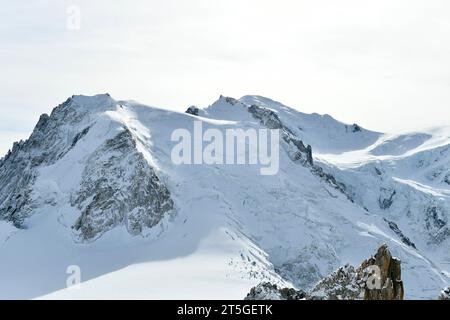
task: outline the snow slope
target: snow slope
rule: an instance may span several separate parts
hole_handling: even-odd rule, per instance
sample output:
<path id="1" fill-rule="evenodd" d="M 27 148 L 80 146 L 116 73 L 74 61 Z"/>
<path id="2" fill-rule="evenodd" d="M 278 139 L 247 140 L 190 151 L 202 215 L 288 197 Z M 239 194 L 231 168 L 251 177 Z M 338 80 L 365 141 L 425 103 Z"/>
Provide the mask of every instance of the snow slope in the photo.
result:
<path id="1" fill-rule="evenodd" d="M 329 116 L 307 115 L 263 97 L 247 96 L 239 100 L 223 97 L 195 116 L 147 106 L 131 101 L 115 101 L 106 94 L 92 97 L 76 96 L 71 99 L 80 121 L 70 126 L 64 118 L 51 129 L 60 132 L 62 156 L 42 163 L 31 172 L 37 172 L 30 186 L 31 197 L 19 210 L 25 214 L 8 213 L 0 223 L 0 298 L 57 298 L 127 298 L 160 299 L 166 298 L 209 299 L 220 298 L 243 299 L 251 287 L 263 281 L 301 288 L 309 288 L 326 275 L 346 263 L 357 265 L 383 243 L 388 243 L 393 253 L 403 261 L 403 274 L 407 298 L 435 298 L 449 281 L 449 238 L 447 234 L 449 186 L 445 182 L 449 159 L 446 144 L 450 141 L 444 129 L 399 136 L 388 136 L 353 125 L 342 124 Z M 265 123 L 248 111 L 252 105 L 273 112 L 291 136 L 312 146 L 315 165 L 292 159 L 292 144 L 283 144 L 280 153 L 280 172 L 273 176 L 261 176 L 257 165 L 174 165 L 170 158 L 172 146 L 171 134 L 175 129 L 184 128 L 192 131 L 194 120 L 202 120 L 204 129 L 213 128 L 223 131 L 229 128 L 265 128 Z M 173 205 L 169 208 L 151 207 L 149 215 L 158 218 L 156 224 L 146 224 L 147 217 L 139 215 L 135 223 L 129 223 L 135 216 L 114 202 L 118 194 L 127 194 L 140 187 L 127 178 L 136 170 L 135 160 L 116 161 L 118 149 L 120 157 L 131 152 L 146 161 L 138 166 L 145 172 L 153 172 L 149 179 L 157 181 L 155 188 L 167 189 Z M 101 209 L 97 217 L 80 230 L 95 230 L 95 237 L 90 237 L 75 228 L 88 205 L 73 200 L 80 191 L 86 189 L 86 171 L 100 149 L 104 161 L 93 167 L 95 177 L 101 172 L 101 163 L 114 163 L 114 169 L 105 188 L 118 190 L 99 204 L 99 191 L 85 201 Z M 80 289 L 66 289 L 67 266 L 79 265 L 83 282 Z M 124 142 L 116 138 L 124 131 L 130 133 Z M 24 218 L 19 229 L 4 221 L 21 222 Z M 405 237 L 415 244 L 415 248 L 406 242 Z M 89 126 L 87 134 L 77 135 Z M 114 148 L 102 148 L 106 142 Z"/>

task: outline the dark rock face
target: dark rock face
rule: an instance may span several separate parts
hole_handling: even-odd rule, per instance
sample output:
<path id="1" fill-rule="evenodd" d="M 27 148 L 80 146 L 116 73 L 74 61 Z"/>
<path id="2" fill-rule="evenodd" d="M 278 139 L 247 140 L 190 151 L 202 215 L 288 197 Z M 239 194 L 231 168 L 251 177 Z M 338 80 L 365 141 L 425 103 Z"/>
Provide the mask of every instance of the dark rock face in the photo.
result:
<path id="1" fill-rule="evenodd" d="M 352 131 L 350 132 L 354 133 L 361 132 L 362 130 L 362 129 L 359 125 L 355 124 L 354 124 L 350 126 L 349 125 L 345 125 L 346 132 Z"/>
<path id="2" fill-rule="evenodd" d="M 239 101 L 234 98 L 221 95 L 220 94 L 219 100 L 220 100 L 224 99 L 226 103 L 233 105 L 235 105 L 239 103 Z"/>
<path id="3" fill-rule="evenodd" d="M 156 173 L 136 147 L 136 142 L 130 131 L 125 129 L 114 138 L 106 141 L 90 155 L 83 172 L 81 186 L 69 196 L 71 205 L 81 210 L 81 215 L 73 227 L 80 239 L 88 241 L 97 238 L 109 230 L 119 225 L 125 225 L 130 234 L 137 235 L 156 225 L 173 210 L 173 203 L 169 192 Z M 80 104 L 78 99 L 71 98 L 53 110 L 50 116 L 45 114 L 41 116 L 33 132 L 28 140 L 15 143 L 12 150 L 0 161 L 0 220 L 10 221 L 18 228 L 25 227 L 24 221 L 31 216 L 36 205 L 33 190 L 34 183 L 39 177 L 39 169 L 54 164 L 79 144 L 90 132 L 95 123 L 92 110 Z M 92 107 L 102 112 L 115 108 L 116 104 L 110 97 L 104 95 L 96 98 Z"/>
<path id="4" fill-rule="evenodd" d="M 450 228 L 448 227 L 447 218 L 444 209 L 437 205 L 431 205 L 426 209 L 425 214 L 425 225 L 427 229 L 431 236 L 431 242 L 436 243 L 434 244 L 439 244 L 443 242 L 450 237 Z"/>
<path id="5" fill-rule="evenodd" d="M 196 116 L 200 115 L 199 114 L 199 109 L 197 107 L 193 106 L 189 107 L 185 112 L 185 113 L 190 114 Z"/>
<path id="6" fill-rule="evenodd" d="M 261 124 L 266 127 L 270 129 L 283 129 L 284 126 L 277 114 L 277 113 L 269 109 L 255 105 L 251 105 L 248 109 L 248 110 L 252 115 L 254 118 L 260 120 Z"/>
<path id="7" fill-rule="evenodd" d="M 312 152 L 312 148 L 311 145 L 308 145 L 307 148 L 306 152 L 307 156 L 307 162 L 311 164 L 311 165 L 315 164 L 313 162 Z"/>
<path id="8" fill-rule="evenodd" d="M 292 289 L 283 289 L 295 293 L 290 295 L 283 295 L 281 289 L 274 285 L 266 283 L 261 284 L 256 287 L 252 288 L 246 299 L 253 300 L 288 300 L 287 297 L 294 300 L 308 299 L 309 300 L 403 300 L 404 294 L 403 283 L 401 279 L 401 265 L 400 261 L 392 256 L 386 245 L 382 245 L 374 256 L 364 261 L 358 268 L 348 265 L 340 268 L 321 280 L 310 292 L 296 291 Z"/>
<path id="9" fill-rule="evenodd" d="M 25 219 L 31 213 L 31 202 L 30 200 L 31 188 L 34 183 L 37 174 L 29 161 L 22 152 L 18 151 L 23 145 L 23 143 L 19 144 L 15 144 L 11 153 L 11 156 L 7 158 L 3 164 L 0 164 L 0 219 L 12 222 L 16 227 L 21 228 Z"/>
<path id="10" fill-rule="evenodd" d="M 445 300 L 450 301 L 450 287 L 446 287 L 448 288 L 444 288 L 441 293 L 439 297 L 438 296 L 438 300 Z"/>
<path id="11" fill-rule="evenodd" d="M 296 136 L 290 129 L 283 124 L 277 113 L 269 109 L 255 105 L 251 105 L 248 110 L 255 119 L 259 120 L 262 125 L 270 129 L 277 129 L 281 131 L 281 136 L 285 144 L 284 146 L 291 160 L 295 161 L 299 161 L 306 165 L 313 166 L 313 162 L 312 149 L 310 145 L 306 147 L 303 141 Z"/>
<path id="12" fill-rule="evenodd" d="M 374 169 L 376 173 L 378 176 L 382 176 L 383 174 L 381 170 L 376 167 Z"/>
<path id="13" fill-rule="evenodd" d="M 13 148 L 8 153 L 0 162 L 0 219 L 10 221 L 17 227 L 22 227 L 25 219 L 30 215 L 32 210 L 31 195 L 32 187 L 38 175 L 38 167 L 51 165 L 63 157 L 89 132 L 89 126 L 80 131 L 76 128 L 84 117 L 88 116 L 84 113 L 80 112 L 72 99 L 68 99 L 67 101 L 55 108 L 50 116 L 43 114 L 40 118 L 33 132 L 28 140 L 14 143 Z"/>
<path id="14" fill-rule="evenodd" d="M 388 225 L 393 232 L 402 240 L 402 242 L 411 247 L 415 249 L 417 249 L 415 245 L 409 238 L 405 236 L 401 230 L 399 228 L 397 224 L 393 222 L 386 219 L 383 220 L 388 223 Z"/>
<path id="15" fill-rule="evenodd" d="M 443 228 L 446 224 L 446 223 L 443 218 L 443 216 L 439 207 L 435 206 L 430 206 L 432 207 L 427 208 L 426 215 L 426 225 L 428 230 L 435 229 L 439 229 Z"/>
<path id="16" fill-rule="evenodd" d="M 348 265 L 339 269 L 319 282 L 309 295 L 317 299 L 336 300 L 356 300 L 360 299 L 369 300 L 402 300 L 404 295 L 403 284 L 401 277 L 401 273 L 400 260 L 393 258 L 386 245 L 382 245 L 374 256 L 366 260 L 357 268 Z"/>
<path id="17" fill-rule="evenodd" d="M 322 167 L 318 166 L 314 166 L 312 172 L 319 177 L 325 181 L 329 184 L 334 188 L 338 190 L 342 193 L 353 203 L 354 201 L 352 197 L 348 194 L 346 188 L 347 190 L 346 185 L 336 180 L 336 178 L 331 174 L 324 171 Z"/>
<path id="18" fill-rule="evenodd" d="M 364 279 L 358 271 L 357 269 L 350 265 L 345 266 L 340 268 L 320 281 L 312 290 L 310 293 L 310 298 L 317 300 L 359 300 L 363 298 Z"/>
<path id="19" fill-rule="evenodd" d="M 443 182 L 449 185 L 450 185 L 450 174 L 449 174 L 445 176 L 443 180 Z"/>
<path id="20" fill-rule="evenodd" d="M 352 127 L 352 132 L 354 133 L 363 131 L 362 130 L 357 124 L 353 124 Z"/>
<path id="21" fill-rule="evenodd" d="M 119 225 L 125 225 L 130 234 L 137 235 L 143 232 L 145 228 L 152 228 L 162 220 L 173 208 L 173 203 L 168 190 L 159 178 L 153 169 L 136 149 L 136 143 L 130 131 L 126 129 L 113 138 L 107 141 L 92 154 L 84 171 L 80 189 L 72 200 L 72 206 L 78 207 L 82 213 L 74 226 L 82 240 L 94 240 L 109 230 Z"/>
<path id="22" fill-rule="evenodd" d="M 298 291 L 292 288 L 279 288 L 277 285 L 266 282 L 260 284 L 252 289 L 244 300 L 257 300 L 255 301 L 262 300 L 301 300 L 307 298 L 306 292 L 302 291 Z"/>
<path id="23" fill-rule="evenodd" d="M 252 105 L 247 109 L 255 119 L 259 120 L 262 125 L 270 129 L 279 129 L 281 132 L 281 136 L 284 143 L 283 146 L 292 161 L 300 163 L 311 168 L 311 172 L 342 193 L 352 202 L 354 202 L 353 198 L 348 193 L 346 190 L 346 186 L 342 183 L 338 182 L 334 176 L 324 171 L 322 167 L 314 164 L 313 153 L 311 145 L 305 145 L 303 141 L 296 136 L 288 127 L 283 124 L 277 113 L 267 108 L 256 105 Z"/>
<path id="24" fill-rule="evenodd" d="M 323 168 L 314 164 L 313 153 L 311 145 L 305 145 L 303 141 L 296 136 L 288 127 L 283 124 L 277 113 L 269 109 L 255 105 L 251 105 L 248 110 L 255 119 L 259 120 L 262 125 L 270 129 L 279 129 L 281 132 L 281 136 L 284 143 L 283 146 L 291 160 L 302 164 L 311 168 L 312 173 L 320 178 L 342 193 L 352 202 L 355 202 L 350 195 L 346 192 L 346 186 L 342 183 L 338 182 L 334 176 L 328 173 L 324 172 Z"/>
<path id="25" fill-rule="evenodd" d="M 90 129 L 90 127 L 87 127 L 77 134 L 73 139 L 71 145 L 72 148 L 76 145 L 79 140 L 80 140 L 85 136 L 86 136 Z"/>
<path id="26" fill-rule="evenodd" d="M 378 200 L 379 206 L 381 209 L 385 210 L 389 209 L 392 205 L 394 201 L 394 197 L 396 194 L 396 190 L 393 190 L 389 188 L 382 188 L 380 191 L 380 196 Z"/>

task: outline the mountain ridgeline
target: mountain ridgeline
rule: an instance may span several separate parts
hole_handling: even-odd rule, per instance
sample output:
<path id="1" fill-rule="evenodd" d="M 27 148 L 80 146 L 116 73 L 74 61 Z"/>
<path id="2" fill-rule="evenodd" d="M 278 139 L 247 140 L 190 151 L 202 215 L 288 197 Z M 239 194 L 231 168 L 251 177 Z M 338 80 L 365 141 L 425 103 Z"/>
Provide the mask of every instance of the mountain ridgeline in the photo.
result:
<path id="1" fill-rule="evenodd" d="M 192 106 L 185 112 L 168 111 L 131 101 L 114 100 L 108 93 L 94 96 L 73 96 L 46 115 L 41 116 L 29 139 L 15 143 L 12 148 L 0 161 L 0 258 L 7 263 L 0 264 L 1 297 L 32 298 L 56 294 L 50 297 L 71 297 L 77 293 L 65 290 L 65 282 L 54 276 L 68 265 L 80 264 L 86 280 L 91 280 L 82 292 L 86 296 L 109 297 L 112 293 L 105 289 L 105 283 L 127 281 L 131 288 L 120 297 L 133 296 L 133 292 L 144 292 L 146 297 L 159 298 L 164 291 L 157 290 L 156 283 L 163 283 L 169 295 L 178 286 L 173 274 L 186 286 L 198 285 L 206 277 L 210 281 L 196 291 L 196 298 L 208 297 L 207 292 L 222 292 L 221 298 L 240 298 L 253 287 L 252 295 L 269 294 L 276 298 L 337 298 L 360 299 L 368 295 L 359 284 L 365 276 L 358 264 L 384 243 L 390 247 L 378 255 L 402 262 L 402 274 L 383 276 L 385 291 L 376 293 L 371 298 L 435 299 L 450 282 L 450 239 L 450 127 L 434 128 L 419 133 L 385 134 L 368 130 L 356 124 L 344 124 L 327 115 L 305 114 L 276 101 L 259 96 L 247 96 L 237 99 L 222 96 L 207 108 Z M 175 164 L 171 159 L 172 133 L 179 128 L 191 130 L 195 121 L 201 121 L 204 128 L 222 131 L 229 129 L 278 129 L 280 134 L 279 172 L 265 177 L 252 164 Z M 37 265 L 38 279 L 25 269 L 24 265 Z M 367 264 L 380 265 L 376 254 Z M 334 285 L 341 280 L 346 281 L 345 290 Z M 23 285 L 13 282 L 18 278 L 24 278 Z"/>

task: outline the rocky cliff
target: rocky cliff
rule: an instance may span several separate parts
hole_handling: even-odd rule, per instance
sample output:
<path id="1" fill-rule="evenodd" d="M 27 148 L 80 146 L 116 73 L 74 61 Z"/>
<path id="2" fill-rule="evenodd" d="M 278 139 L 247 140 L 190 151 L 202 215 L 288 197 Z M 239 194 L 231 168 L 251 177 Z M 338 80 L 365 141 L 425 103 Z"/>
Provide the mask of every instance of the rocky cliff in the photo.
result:
<path id="1" fill-rule="evenodd" d="M 280 288 L 274 285 L 267 283 L 263 283 L 253 288 L 245 299 L 252 300 L 264 300 L 268 299 L 283 300 L 300 300 L 304 299 L 313 300 L 403 300 L 404 296 L 404 292 L 403 283 L 401 277 L 401 262 L 392 256 L 387 246 L 383 245 L 378 250 L 376 254 L 363 262 L 360 266 L 356 268 L 350 265 L 343 266 L 323 279 L 309 292 L 297 291 L 291 288 Z"/>

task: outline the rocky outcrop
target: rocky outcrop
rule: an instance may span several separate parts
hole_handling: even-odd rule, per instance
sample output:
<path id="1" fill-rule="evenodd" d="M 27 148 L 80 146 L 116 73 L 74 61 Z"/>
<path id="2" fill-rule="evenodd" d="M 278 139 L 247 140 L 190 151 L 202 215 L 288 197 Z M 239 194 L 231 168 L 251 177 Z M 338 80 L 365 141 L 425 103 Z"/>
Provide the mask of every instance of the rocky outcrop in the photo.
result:
<path id="1" fill-rule="evenodd" d="M 344 194 L 348 199 L 350 201 L 353 203 L 354 201 L 352 197 L 347 191 L 346 185 L 341 182 L 337 181 L 337 179 L 331 174 L 324 171 L 322 167 L 316 165 L 312 167 L 312 172 L 317 176 L 334 188 Z"/>
<path id="2" fill-rule="evenodd" d="M 159 178 L 154 170 L 147 162 L 141 153 L 137 152 L 135 139 L 129 130 L 125 129 L 112 139 L 108 140 L 92 154 L 84 171 L 79 191 L 72 198 L 72 205 L 81 210 L 81 214 L 74 226 L 81 240 L 94 240 L 109 230 L 119 225 L 124 225 L 131 235 L 139 235 L 146 229 L 154 227 L 173 209 L 173 203 L 168 190 Z"/>
<path id="3" fill-rule="evenodd" d="M 432 204 L 428 207 L 425 212 L 425 226 L 431 237 L 431 242 L 436 244 L 440 244 L 450 237 L 450 229 L 447 222 L 447 214 L 445 213 L 445 209 L 440 206 Z"/>
<path id="4" fill-rule="evenodd" d="M 299 161 L 306 165 L 313 166 L 312 146 L 305 146 L 304 142 L 295 135 L 288 127 L 284 125 L 276 112 L 267 108 L 261 107 L 256 105 L 252 105 L 247 109 L 250 113 L 255 119 L 259 120 L 262 125 L 270 129 L 276 129 L 280 130 L 282 138 L 284 142 L 284 146 L 291 160 L 295 161 Z"/>
<path id="5" fill-rule="evenodd" d="M 137 148 L 135 139 L 130 131 L 125 128 L 113 138 L 106 141 L 88 155 L 85 162 L 80 184 L 70 193 L 70 204 L 82 212 L 73 227 L 77 237 L 83 241 L 94 240 L 109 230 L 123 224 L 132 235 L 140 234 L 156 225 L 173 210 L 173 203 L 168 190 L 157 174 Z M 31 216 L 38 204 L 34 192 L 34 185 L 39 178 L 40 169 L 57 163 L 88 136 L 99 118 L 97 112 L 102 113 L 117 108 L 117 103 L 108 95 L 100 95 L 93 97 L 74 96 L 54 109 L 50 116 L 45 114 L 41 116 L 33 132 L 28 140 L 15 143 L 12 149 L 0 162 L 0 220 L 9 221 L 19 228 L 25 227 L 25 220 Z M 49 199 L 43 199 L 52 205 L 56 205 Z"/>
<path id="6" fill-rule="evenodd" d="M 311 145 L 306 145 L 293 131 L 283 124 L 283 123 L 276 112 L 270 109 L 256 105 L 251 105 L 248 109 L 249 113 L 256 119 L 259 120 L 262 125 L 270 129 L 279 129 L 280 131 L 283 143 L 283 147 L 292 161 L 300 163 L 311 168 L 311 172 L 342 193 L 352 202 L 354 202 L 352 197 L 346 190 L 346 186 L 335 178 L 332 174 L 325 172 L 321 166 L 314 164 L 313 153 Z M 233 103 L 231 100 L 229 103 Z M 357 126 L 360 130 L 362 129 Z"/>
<path id="7" fill-rule="evenodd" d="M 307 298 L 307 294 L 303 291 L 299 291 L 292 288 L 279 288 L 277 285 L 266 282 L 264 282 L 253 288 L 251 290 L 247 296 L 244 300 L 301 300 Z"/>
<path id="8" fill-rule="evenodd" d="M 33 207 L 31 196 L 32 188 L 38 175 L 38 167 L 51 165 L 63 157 L 89 132 L 90 126 L 89 115 L 85 110 L 81 110 L 72 97 L 54 109 L 50 116 L 46 114 L 42 115 L 28 140 L 14 143 L 13 147 L 0 162 L 0 219 L 9 221 L 19 228 L 23 227 L 25 219 L 31 215 Z"/>
<path id="9" fill-rule="evenodd" d="M 417 249 L 415 244 L 406 236 L 403 233 L 395 222 L 391 221 L 388 220 L 384 218 L 384 220 L 388 225 L 391 230 L 398 236 L 403 243 L 415 249 Z"/>
<path id="10" fill-rule="evenodd" d="M 352 131 L 353 133 L 360 132 L 362 131 L 361 127 L 359 125 L 355 124 L 353 124 L 352 127 Z"/>
<path id="11" fill-rule="evenodd" d="M 346 132 L 349 132 L 349 130 L 353 133 L 355 133 L 362 132 L 362 128 L 358 125 L 356 124 L 354 124 L 350 126 L 349 125 L 345 125 Z"/>
<path id="12" fill-rule="evenodd" d="M 261 107 L 256 105 L 252 105 L 247 109 L 250 113 L 255 119 L 259 120 L 262 125 L 270 129 L 283 129 L 284 126 L 276 112 L 267 108 Z"/>
<path id="13" fill-rule="evenodd" d="M 372 300 L 403 300 L 404 294 L 403 283 L 401 279 L 401 262 L 392 256 L 387 246 L 383 244 L 374 256 L 366 260 L 357 268 L 348 265 L 339 269 L 318 283 L 315 288 L 309 294 L 317 299 L 336 300 L 353 300 L 357 299 Z"/>
<path id="14" fill-rule="evenodd" d="M 358 268 L 348 265 L 340 268 L 321 280 L 310 292 L 302 294 L 300 299 L 321 300 L 403 300 L 404 296 L 404 292 L 403 283 L 401 279 L 401 262 L 392 256 L 387 246 L 383 244 L 374 256 L 364 261 Z M 247 298 L 251 297 L 257 300 L 261 297 L 268 298 L 273 296 L 284 301 L 280 288 L 266 283 L 253 288 L 250 292 Z M 291 298 L 296 296 L 292 294 Z"/>
<path id="15" fill-rule="evenodd" d="M 311 172 L 342 193 L 352 202 L 354 202 L 353 198 L 346 192 L 346 186 L 342 183 L 337 181 L 333 175 L 325 172 L 322 167 L 314 164 L 313 153 L 311 145 L 305 145 L 302 139 L 298 138 L 293 131 L 283 124 L 277 113 L 273 110 L 256 105 L 251 105 L 248 109 L 249 113 L 256 119 L 259 120 L 262 125 L 270 129 L 276 129 L 280 130 L 284 148 L 292 161 L 300 163 L 311 168 Z M 233 104 L 233 100 L 228 102 Z"/>
<path id="16" fill-rule="evenodd" d="M 450 174 L 448 174 L 444 177 L 443 182 L 445 183 L 449 185 L 450 185 Z"/>
<path id="17" fill-rule="evenodd" d="M 390 209 L 394 201 L 394 197 L 396 194 L 396 190 L 394 190 L 390 188 L 381 188 L 380 193 L 379 200 L 378 198 L 379 207 L 384 210 Z"/>
<path id="18" fill-rule="evenodd" d="M 369 275 L 369 279 L 365 288 L 364 297 L 365 300 L 403 300 L 404 296 L 404 291 L 403 282 L 401 278 L 401 261 L 398 259 L 393 257 L 388 249 L 387 245 L 383 245 L 374 256 L 363 262 L 359 268 L 359 270 L 363 271 L 368 269 L 373 270 L 374 273 Z"/>
<path id="19" fill-rule="evenodd" d="M 439 297 L 438 296 L 438 300 L 446 300 L 450 301 L 450 287 L 446 287 L 448 288 L 444 288 L 441 293 Z"/>
<path id="20" fill-rule="evenodd" d="M 197 107 L 193 106 L 189 107 L 185 112 L 185 113 L 190 114 L 196 116 L 200 115 L 199 114 L 199 109 Z"/>
<path id="21" fill-rule="evenodd" d="M 309 294 L 311 299 L 318 300 L 360 300 L 364 298 L 364 278 L 357 268 L 350 265 L 345 266 L 340 268 L 320 281 L 311 291 Z"/>

